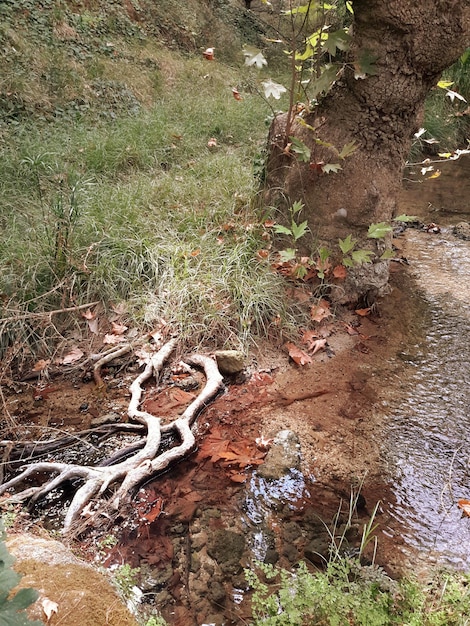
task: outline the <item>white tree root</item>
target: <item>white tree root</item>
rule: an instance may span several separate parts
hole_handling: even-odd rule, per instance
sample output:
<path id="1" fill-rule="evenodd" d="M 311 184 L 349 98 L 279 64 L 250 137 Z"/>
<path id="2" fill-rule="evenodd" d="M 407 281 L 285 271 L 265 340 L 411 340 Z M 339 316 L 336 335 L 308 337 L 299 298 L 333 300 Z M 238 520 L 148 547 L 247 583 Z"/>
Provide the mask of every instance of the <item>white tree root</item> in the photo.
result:
<path id="1" fill-rule="evenodd" d="M 5 502 L 23 502 L 27 500 L 34 503 L 67 481 L 74 480 L 84 481 L 73 497 L 66 514 L 62 531 L 67 534 L 94 497 L 101 499 L 100 506 L 111 506 L 116 512 L 123 505 L 129 503 L 139 485 L 188 455 L 195 447 L 196 441 L 191 428 L 198 414 L 210 400 L 214 398 L 223 385 L 222 377 L 214 360 L 204 355 L 194 355 L 185 359 L 185 363 L 203 368 L 206 376 L 206 385 L 198 396 L 186 409 L 182 415 L 168 424 L 162 425 L 160 418 L 139 409 L 143 392 L 142 384 L 153 376 L 157 377 L 176 346 L 176 340 L 170 340 L 156 353 L 148 358 L 144 369 L 130 386 L 131 396 L 128 408 L 128 417 L 147 427 L 145 445 L 130 457 L 113 465 L 105 466 L 86 466 L 56 462 L 35 462 L 22 469 L 21 473 L 0 486 L 0 496 L 21 483 L 30 476 L 40 474 L 56 474 L 40 486 L 30 487 L 8 497 Z M 162 433 L 174 433 L 178 441 L 177 445 L 164 451 L 160 451 Z M 119 484 L 109 499 L 105 499 L 104 494 L 112 485 Z M 106 361 L 101 359 L 100 366 L 112 359 L 106 356 Z M 118 350 L 119 356 L 123 352 Z"/>

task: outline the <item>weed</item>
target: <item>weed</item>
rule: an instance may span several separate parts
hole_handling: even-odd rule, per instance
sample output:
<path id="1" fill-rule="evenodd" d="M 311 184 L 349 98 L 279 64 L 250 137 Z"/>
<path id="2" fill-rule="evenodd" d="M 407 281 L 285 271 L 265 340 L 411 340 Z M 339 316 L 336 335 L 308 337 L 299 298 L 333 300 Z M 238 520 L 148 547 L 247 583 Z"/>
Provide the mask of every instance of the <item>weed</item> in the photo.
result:
<path id="1" fill-rule="evenodd" d="M 133 568 L 128 564 L 124 564 L 115 568 L 113 575 L 113 581 L 121 597 L 127 602 L 133 600 L 135 596 L 135 589 L 137 585 L 138 576 L 140 572 L 140 568 Z"/>

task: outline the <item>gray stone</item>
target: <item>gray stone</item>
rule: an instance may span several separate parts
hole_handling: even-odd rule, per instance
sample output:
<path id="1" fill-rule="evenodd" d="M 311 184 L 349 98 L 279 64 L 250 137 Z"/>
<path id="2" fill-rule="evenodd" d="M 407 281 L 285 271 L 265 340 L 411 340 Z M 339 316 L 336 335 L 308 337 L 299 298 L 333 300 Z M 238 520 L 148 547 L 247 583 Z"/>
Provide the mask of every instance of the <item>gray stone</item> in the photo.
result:
<path id="1" fill-rule="evenodd" d="M 457 237 L 464 240 L 470 240 L 470 223 L 466 222 L 461 222 L 457 224 L 456 224 L 453 229 L 453 234 Z"/>
<path id="2" fill-rule="evenodd" d="M 215 352 L 215 356 L 219 369 L 222 374 L 227 374 L 229 375 L 239 373 L 245 369 L 245 356 L 241 351 L 233 350 L 219 350 Z"/>
<path id="3" fill-rule="evenodd" d="M 264 463 L 257 469 L 257 474 L 263 478 L 277 480 L 295 468 L 297 471 L 300 467 L 300 443 L 297 434 L 289 430 L 283 430 L 277 434 L 270 449 L 266 455 Z"/>

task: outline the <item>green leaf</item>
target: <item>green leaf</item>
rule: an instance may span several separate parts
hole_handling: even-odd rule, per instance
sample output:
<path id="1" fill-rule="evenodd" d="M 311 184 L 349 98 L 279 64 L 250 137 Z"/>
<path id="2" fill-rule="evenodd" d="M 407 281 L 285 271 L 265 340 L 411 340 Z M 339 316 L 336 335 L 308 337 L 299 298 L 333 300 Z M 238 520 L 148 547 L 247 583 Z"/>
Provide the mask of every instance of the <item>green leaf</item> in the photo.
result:
<path id="1" fill-rule="evenodd" d="M 303 236 L 304 236 L 308 229 L 308 224 L 307 220 L 299 224 L 297 224 L 293 221 L 292 220 L 291 228 L 294 239 L 294 241 L 296 241 L 302 237 Z"/>
<path id="2" fill-rule="evenodd" d="M 278 234 L 285 234 L 291 236 L 293 235 L 292 231 L 288 228 L 282 225 L 276 224 L 273 229 L 274 229 L 274 232 Z"/>
<path id="3" fill-rule="evenodd" d="M 296 215 L 299 212 L 304 208 L 304 204 L 300 201 L 295 201 L 292 206 L 291 209 L 291 211 L 292 215 Z"/>
<path id="4" fill-rule="evenodd" d="M 327 92 L 335 81 L 339 72 L 342 67 L 338 64 L 327 64 L 324 68 L 319 78 L 311 82 L 309 92 L 313 98 L 317 97 L 319 94 Z"/>
<path id="5" fill-rule="evenodd" d="M 380 256 L 380 260 L 386 260 L 391 259 L 396 257 L 396 255 L 394 251 L 390 249 L 389 250 L 385 250 L 383 254 Z"/>
<path id="6" fill-rule="evenodd" d="M 257 68 L 260 69 L 265 65 L 267 65 L 267 60 L 259 49 L 253 46 L 246 45 L 243 49 L 243 53 L 245 57 L 245 65 L 250 66 L 256 65 Z"/>
<path id="7" fill-rule="evenodd" d="M 297 252 L 296 249 L 290 248 L 280 251 L 279 255 L 282 262 L 288 262 L 294 260 L 296 257 Z"/>
<path id="8" fill-rule="evenodd" d="M 377 70 L 375 66 L 375 61 L 376 63 L 378 57 L 374 55 L 368 50 L 362 50 L 359 54 L 358 58 L 355 64 L 355 75 L 354 75 L 356 79 L 364 79 L 368 75 L 377 75 Z"/>
<path id="9" fill-rule="evenodd" d="M 329 259 L 330 255 L 330 251 L 329 249 L 325 247 L 321 247 L 318 252 L 319 254 L 319 258 L 321 263 L 323 264 Z"/>
<path id="10" fill-rule="evenodd" d="M 354 251 L 351 253 L 351 257 L 354 263 L 357 264 L 367 263 L 371 262 L 371 257 L 373 256 L 373 252 L 369 250 L 364 249 L 361 249 Z"/>
<path id="11" fill-rule="evenodd" d="M 354 265 L 354 264 L 353 260 L 349 257 L 344 257 L 343 260 L 343 265 L 346 267 L 353 267 Z"/>
<path id="12" fill-rule="evenodd" d="M 345 144 L 339 154 L 339 158 L 344 159 L 352 154 L 356 151 L 358 147 L 355 141 L 353 140 L 352 142 Z"/>
<path id="13" fill-rule="evenodd" d="M 323 46 L 328 52 L 332 56 L 336 56 L 336 49 L 343 51 L 349 49 L 350 42 L 352 38 L 348 33 L 346 29 L 341 29 L 327 34 L 327 37 Z"/>
<path id="14" fill-rule="evenodd" d="M 385 237 L 386 234 L 392 231 L 392 227 L 384 222 L 373 224 L 369 226 L 367 237 L 370 238 L 379 239 Z"/>
<path id="15" fill-rule="evenodd" d="M 289 139 L 291 143 L 291 150 L 296 154 L 298 159 L 303 162 L 310 162 L 311 153 L 310 149 L 300 140 L 292 135 Z"/>
<path id="16" fill-rule="evenodd" d="M 403 223 L 409 222 L 413 222 L 418 221 L 419 218 L 416 216 L 411 216 L 406 214 L 402 214 L 394 218 L 394 221 L 399 222 L 405 222 Z"/>
<path id="17" fill-rule="evenodd" d="M 346 7 L 348 11 L 352 14 L 354 14 L 354 12 L 351 0 L 346 0 Z"/>
<path id="18" fill-rule="evenodd" d="M 341 165 L 339 164 L 327 163 L 322 166 L 322 170 L 323 172 L 329 174 L 327 173 L 333 172 L 335 173 L 342 169 Z"/>
<path id="19" fill-rule="evenodd" d="M 300 279 L 304 278 L 306 276 L 307 272 L 307 268 L 303 265 L 300 265 L 296 268 L 295 273 L 296 277 Z"/>
<path id="20" fill-rule="evenodd" d="M 357 240 L 352 239 L 352 235 L 350 234 L 343 240 L 339 239 L 338 242 L 340 248 L 343 254 L 346 254 L 351 251 L 354 247 L 357 241 Z"/>

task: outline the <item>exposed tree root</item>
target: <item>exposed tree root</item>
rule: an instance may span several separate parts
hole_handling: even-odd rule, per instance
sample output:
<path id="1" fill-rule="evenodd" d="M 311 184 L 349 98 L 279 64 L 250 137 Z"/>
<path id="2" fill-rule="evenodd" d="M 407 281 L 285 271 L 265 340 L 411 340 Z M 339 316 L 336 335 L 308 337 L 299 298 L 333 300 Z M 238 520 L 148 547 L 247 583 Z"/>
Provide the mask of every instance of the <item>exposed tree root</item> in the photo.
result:
<path id="1" fill-rule="evenodd" d="M 137 488 L 140 484 L 184 458 L 194 449 L 196 443 L 192 427 L 198 414 L 210 400 L 214 398 L 223 385 L 221 375 L 214 360 L 202 355 L 194 355 L 185 359 L 187 364 L 203 368 L 206 376 L 206 383 L 204 388 L 196 399 L 188 406 L 182 415 L 168 424 L 162 425 L 160 418 L 139 409 L 143 392 L 142 384 L 150 378 L 158 376 L 165 362 L 170 356 L 176 345 L 176 340 L 170 340 L 156 353 L 147 358 L 144 371 L 135 379 L 130 388 L 131 398 L 128 408 L 129 418 L 143 425 L 147 432 L 143 445 L 135 445 L 131 448 L 126 448 L 127 458 L 119 460 L 123 456 L 115 455 L 111 463 L 93 466 L 54 462 L 35 462 L 22 469 L 21 473 L 0 486 L 0 495 L 22 483 L 31 476 L 41 474 L 54 474 L 44 484 L 27 488 L 7 498 L 7 502 L 23 502 L 27 500 L 33 504 L 66 482 L 79 480 L 83 482 L 76 492 L 67 511 L 63 528 L 64 533 L 70 532 L 72 526 L 79 518 L 86 506 L 96 497 L 100 502 L 99 510 L 104 505 L 116 511 L 130 502 Z M 162 450 L 162 434 L 171 433 L 177 442 L 172 448 Z M 108 355 L 95 369 L 95 380 L 100 383 L 99 367 L 105 362 L 109 362 L 112 358 Z M 109 498 L 105 498 L 105 494 L 112 485 L 115 489 Z M 112 353 L 115 357 L 122 353 L 122 349 Z"/>

